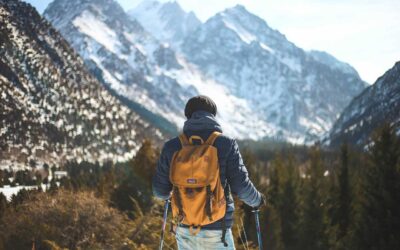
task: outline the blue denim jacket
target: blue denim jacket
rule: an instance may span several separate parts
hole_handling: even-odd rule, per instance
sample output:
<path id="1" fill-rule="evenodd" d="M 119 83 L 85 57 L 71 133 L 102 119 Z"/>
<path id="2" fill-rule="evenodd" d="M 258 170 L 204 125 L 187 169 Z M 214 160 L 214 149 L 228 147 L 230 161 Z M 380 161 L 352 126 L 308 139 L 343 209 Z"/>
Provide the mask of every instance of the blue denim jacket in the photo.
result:
<path id="1" fill-rule="evenodd" d="M 253 207 L 258 206 L 261 202 L 261 195 L 254 186 L 248 176 L 248 172 L 244 164 L 236 141 L 224 135 L 220 135 L 214 142 L 214 146 L 217 148 L 221 179 L 223 185 L 227 182 L 230 188 L 232 194 L 237 195 L 240 200 Z M 164 200 L 168 199 L 172 189 L 172 185 L 169 178 L 170 163 L 175 152 L 181 149 L 181 144 L 177 136 L 164 144 L 153 180 L 152 186 L 154 195 L 159 198 Z M 198 135 L 205 141 L 213 131 L 217 131 L 222 132 L 221 126 L 217 122 L 212 114 L 204 111 L 198 111 L 193 113 L 191 118 L 186 121 L 184 125 L 183 131 L 186 136 Z M 234 206 L 232 198 L 227 200 L 227 210 L 225 218 L 227 228 L 232 227 Z M 221 219 L 217 222 L 204 226 L 203 229 L 222 229 Z"/>

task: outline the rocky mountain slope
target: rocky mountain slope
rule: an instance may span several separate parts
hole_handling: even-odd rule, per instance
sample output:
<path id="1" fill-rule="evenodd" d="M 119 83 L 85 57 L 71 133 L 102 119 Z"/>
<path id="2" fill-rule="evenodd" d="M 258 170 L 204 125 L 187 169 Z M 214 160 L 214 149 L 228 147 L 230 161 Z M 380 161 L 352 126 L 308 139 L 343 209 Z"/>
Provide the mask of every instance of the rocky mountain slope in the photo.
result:
<path id="1" fill-rule="evenodd" d="M 95 75 L 115 92 L 157 114 L 162 116 L 180 127 L 185 119 L 183 115 L 184 105 L 189 98 L 200 93 L 208 95 L 214 99 L 219 107 L 218 119 L 224 127 L 226 133 L 240 138 L 249 136 L 248 130 L 254 131 L 250 136 L 254 139 L 270 134 L 275 134 L 274 129 L 249 107 L 247 100 L 232 95 L 229 90 L 211 78 L 206 76 L 194 66 L 189 63 L 164 42 L 160 42 L 150 34 L 136 21 L 131 19 L 114 0 L 56 0 L 49 5 L 44 14 L 64 36 L 84 59 L 86 64 Z"/>
<path id="2" fill-rule="evenodd" d="M 327 53 L 316 51 L 306 52 L 289 41 L 279 32 L 269 27 L 265 21 L 247 11 L 244 7 L 239 5 L 219 13 L 203 24 L 198 22 L 194 15 L 184 12 L 176 2 L 159 3 L 155 1 L 146 1 L 130 12 L 130 18 L 114 0 L 56 0 L 49 5 L 44 14 L 64 36 L 84 59 L 90 69 L 98 78 L 117 93 L 174 123 L 180 128 L 184 120 L 182 111 L 187 98 L 199 93 L 208 95 L 216 101 L 220 112 L 218 118 L 229 135 L 241 138 L 261 139 L 266 137 L 285 140 L 295 143 L 310 143 L 325 134 L 350 100 L 362 91 L 366 85 L 351 66 L 336 59 Z"/>
<path id="3" fill-rule="evenodd" d="M 325 52 L 315 51 L 305 51 L 286 39 L 284 35 L 268 26 L 264 20 L 246 10 L 244 6 L 238 5 L 213 16 L 195 31 L 185 38 L 181 49 L 188 61 L 194 64 L 205 73 L 232 91 L 235 96 L 248 100 L 251 108 L 262 116 L 270 124 L 278 128 L 277 136 L 296 143 L 310 142 L 319 138 L 331 128 L 332 124 L 346 105 L 366 87 L 366 83 L 361 80 L 356 70 L 346 63 L 341 62 Z"/>
<path id="4" fill-rule="evenodd" d="M 1 92 L 0 107 L 0 167 L 26 167 L 32 158 L 39 164 L 44 163 L 57 165 L 67 160 L 87 160 L 93 162 L 110 160 L 117 161 L 131 158 L 140 145 L 145 136 L 160 142 L 163 138 L 161 132 L 130 109 L 123 105 L 102 86 L 87 70 L 81 59 L 73 50 L 58 32 L 28 4 L 17 0 L 0 0 L 0 88 Z"/>
<path id="5" fill-rule="evenodd" d="M 151 31 L 151 34 L 160 41 L 167 42 L 172 45 L 175 49 L 179 49 L 184 38 L 194 31 L 201 25 L 201 21 L 196 16 L 193 12 L 185 12 L 178 3 L 174 1 L 172 2 L 161 3 L 157 1 L 150 0 L 142 2 L 135 8 L 127 12 L 132 18 L 132 19 L 140 22 L 147 31 Z"/>
<path id="6" fill-rule="evenodd" d="M 334 125 L 329 136 L 329 141 L 332 146 L 337 146 L 344 142 L 346 142 L 362 146 L 366 143 L 368 143 L 368 139 L 374 129 L 379 128 L 385 121 L 393 126 L 394 126 L 400 136 L 400 62 L 398 62 L 372 85 L 367 88 L 346 107 L 338 120 Z"/>

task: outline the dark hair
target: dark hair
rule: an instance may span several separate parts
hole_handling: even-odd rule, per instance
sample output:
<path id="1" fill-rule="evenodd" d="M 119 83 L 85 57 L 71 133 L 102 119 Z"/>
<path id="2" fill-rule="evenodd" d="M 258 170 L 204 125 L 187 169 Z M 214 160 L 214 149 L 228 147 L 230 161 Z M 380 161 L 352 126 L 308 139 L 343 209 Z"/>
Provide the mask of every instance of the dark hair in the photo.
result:
<path id="1" fill-rule="evenodd" d="M 210 98 L 206 96 L 202 95 L 198 95 L 189 99 L 185 107 L 185 115 L 187 119 L 191 118 L 192 114 L 197 111 L 206 111 L 214 115 L 215 116 L 217 112 L 217 107 L 214 101 Z"/>

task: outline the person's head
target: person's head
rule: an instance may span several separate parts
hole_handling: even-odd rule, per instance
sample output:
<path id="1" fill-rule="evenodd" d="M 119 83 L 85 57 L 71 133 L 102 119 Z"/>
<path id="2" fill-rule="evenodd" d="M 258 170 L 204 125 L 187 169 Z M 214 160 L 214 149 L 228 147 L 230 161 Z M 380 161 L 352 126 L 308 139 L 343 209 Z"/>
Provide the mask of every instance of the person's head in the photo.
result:
<path id="1" fill-rule="evenodd" d="M 185 107 L 185 115 L 187 119 L 190 119 L 193 113 L 197 111 L 205 111 L 210 113 L 214 115 L 215 116 L 217 112 L 217 107 L 213 100 L 210 98 L 206 96 L 202 95 L 198 95 L 193 97 L 189 99 Z"/>

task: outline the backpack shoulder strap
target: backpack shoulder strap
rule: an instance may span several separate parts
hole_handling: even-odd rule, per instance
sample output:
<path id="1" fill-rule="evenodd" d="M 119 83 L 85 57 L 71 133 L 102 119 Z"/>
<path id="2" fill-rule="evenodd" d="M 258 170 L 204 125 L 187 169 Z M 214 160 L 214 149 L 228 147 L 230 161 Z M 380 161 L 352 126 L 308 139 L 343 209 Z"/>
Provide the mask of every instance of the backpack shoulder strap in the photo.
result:
<path id="1" fill-rule="evenodd" d="M 183 133 L 179 135 L 179 139 L 181 143 L 182 147 L 186 145 L 189 145 L 190 144 L 185 134 Z"/>
<path id="2" fill-rule="evenodd" d="M 212 135 L 210 135 L 205 143 L 205 144 L 212 145 L 214 144 L 215 140 L 218 136 L 222 134 L 222 133 L 215 131 L 212 133 L 210 134 Z"/>

